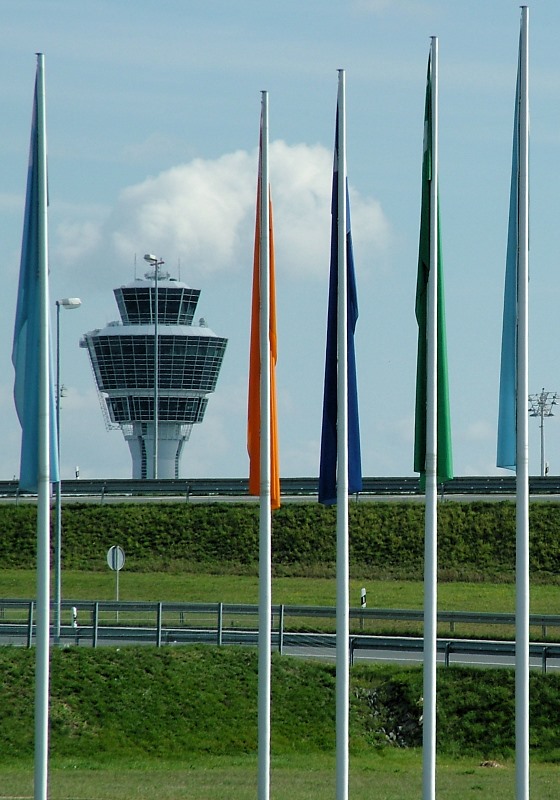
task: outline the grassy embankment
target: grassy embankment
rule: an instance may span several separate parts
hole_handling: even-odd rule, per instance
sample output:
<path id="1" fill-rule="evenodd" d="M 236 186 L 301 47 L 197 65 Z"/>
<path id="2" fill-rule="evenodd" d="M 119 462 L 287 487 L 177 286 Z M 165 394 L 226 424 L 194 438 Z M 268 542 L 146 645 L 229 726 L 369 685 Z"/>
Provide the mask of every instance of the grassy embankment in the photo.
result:
<path id="1" fill-rule="evenodd" d="M 53 651 L 51 675 L 51 793 L 53 800 L 110 797 L 128 800 L 157 796 L 172 799 L 222 800 L 254 797 L 256 775 L 257 699 L 257 655 L 251 649 L 196 647 L 190 648 L 111 648 L 96 650 L 75 648 Z M 510 797 L 513 789 L 513 675 L 511 671 L 478 671 L 452 668 L 438 673 L 438 796 L 458 800 L 471 790 L 483 791 L 497 799 Z M 376 797 L 406 800 L 419 796 L 422 674 L 419 669 L 357 667 L 352 670 L 350 737 L 352 796 L 365 799 L 375 785 Z M 333 796 L 335 667 L 273 656 L 272 781 L 276 797 L 294 800 Z M 0 707 L 0 797 L 30 797 L 33 744 L 34 651 L 0 649 L 1 698 Z M 531 736 L 533 797 L 543 800 L 555 797 L 560 749 L 560 676 L 531 676 Z M 484 759 L 497 760 L 504 768 L 486 769 L 479 766 Z"/>
<path id="2" fill-rule="evenodd" d="M 226 504 L 193 505 L 183 504 L 68 505 L 63 512 L 63 596 L 68 599 L 115 599 L 115 580 L 105 561 L 107 549 L 117 543 L 126 551 L 126 565 L 120 576 L 120 598 L 128 600 L 255 603 L 258 595 L 258 513 L 255 506 Z M 515 519 L 513 503 L 462 504 L 450 501 L 439 506 L 439 604 L 440 610 L 514 612 Z M 350 505 L 351 605 L 358 606 L 361 586 L 367 589 L 368 608 L 422 608 L 423 512 L 422 505 L 361 502 Z M 312 504 L 285 506 L 273 515 L 273 603 L 293 605 L 335 605 L 335 534 L 334 509 Z M 560 573 L 560 504 L 539 503 L 531 505 L 531 612 L 546 614 L 560 613 L 560 601 L 557 589 Z M 0 511 L 0 559 L 0 597 L 34 597 L 35 509 L 30 506 L 1 506 Z M 512 629 L 460 627 L 454 632 L 458 635 L 512 637 Z M 407 624 L 389 626 L 377 624 L 371 631 L 418 633 L 418 626 Z M 532 638 L 541 638 L 541 631 L 535 628 Z M 548 633 L 552 638 L 558 633 L 551 628 Z M 442 635 L 450 632 L 442 626 Z"/>
<path id="3" fill-rule="evenodd" d="M 248 649 L 126 649 L 98 651 L 73 649 L 54 652 L 52 673 L 51 798 L 139 798 L 205 798 L 254 797 L 256 777 L 256 654 Z M 121 574 L 121 593 L 126 599 L 256 601 L 257 526 L 255 509 L 241 507 L 159 506 L 67 507 L 64 516 L 64 595 L 76 597 L 112 598 L 114 584 L 104 559 L 110 545 L 121 544 L 127 553 L 126 571 Z M 454 800 L 473 790 L 500 800 L 513 794 L 513 672 L 451 669 L 438 673 L 438 795 Z M 420 792 L 419 725 L 422 671 L 357 667 L 352 670 L 351 767 L 352 797 L 370 797 L 373 784 L 378 797 L 416 798 Z M 296 800 L 333 794 L 334 758 L 334 668 L 275 657 L 273 668 L 273 790 L 276 796 Z M 512 610 L 514 529 L 512 504 L 467 506 L 444 504 L 440 514 L 440 579 L 440 606 L 468 610 Z M 351 507 L 351 561 L 356 605 L 359 585 L 367 584 L 369 606 L 421 607 L 422 509 L 415 505 L 394 507 L 357 504 Z M 274 516 L 273 541 L 276 602 L 330 605 L 333 601 L 334 538 L 332 509 L 304 506 L 283 509 Z M 33 651 L 5 649 L 1 652 L 0 723 L 0 797 L 29 795 L 33 696 Z M 560 754 L 559 676 L 531 676 L 532 798 L 554 798 Z M 24 506 L 0 508 L 0 556 L 7 569 L 0 572 L 0 596 L 33 596 L 34 510 Z M 560 507 L 532 506 L 532 543 L 533 611 L 555 614 L 560 541 Z M 477 765 L 483 758 L 500 759 L 506 768 L 486 771 Z"/>

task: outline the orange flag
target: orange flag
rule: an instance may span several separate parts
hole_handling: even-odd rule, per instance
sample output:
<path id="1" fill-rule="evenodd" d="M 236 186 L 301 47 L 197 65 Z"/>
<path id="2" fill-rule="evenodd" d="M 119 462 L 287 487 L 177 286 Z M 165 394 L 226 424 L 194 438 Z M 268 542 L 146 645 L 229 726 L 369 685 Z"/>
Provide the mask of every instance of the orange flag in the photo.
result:
<path id="1" fill-rule="evenodd" d="M 263 200 L 261 175 L 262 141 L 261 135 L 261 151 L 259 161 L 259 175 L 257 191 L 257 204 L 253 274 L 248 405 L 248 426 L 247 443 L 250 463 L 249 474 L 249 494 L 254 495 L 261 495 L 260 452 L 261 435 L 266 435 L 266 431 L 261 430 L 261 357 L 260 350 L 261 310 L 260 272 L 261 258 L 261 232 L 260 213 Z M 275 509 L 280 506 L 280 480 L 275 372 L 277 356 L 275 281 L 272 205 L 269 194 L 269 334 L 268 338 L 270 351 L 270 480 L 271 508 Z"/>

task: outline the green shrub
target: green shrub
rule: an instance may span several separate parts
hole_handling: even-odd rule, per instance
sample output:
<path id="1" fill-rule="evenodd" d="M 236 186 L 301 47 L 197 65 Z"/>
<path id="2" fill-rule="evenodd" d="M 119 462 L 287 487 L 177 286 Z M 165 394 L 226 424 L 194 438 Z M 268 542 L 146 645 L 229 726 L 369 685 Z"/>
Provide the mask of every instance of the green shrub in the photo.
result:
<path id="1" fill-rule="evenodd" d="M 123 503 L 104 506 L 69 504 L 63 508 L 62 564 L 68 569 L 104 569 L 106 551 L 115 543 L 125 548 L 128 568 L 140 571 L 170 569 L 174 563 L 200 564 L 223 569 L 226 564 L 246 568 L 258 565 L 258 507 L 254 504 Z M 486 503 L 461 503 L 453 501 L 440 503 L 438 514 L 438 553 L 440 576 L 445 579 L 510 578 L 514 575 L 515 549 L 515 505 L 510 502 Z M 424 530 L 424 509 L 421 503 L 385 503 L 360 500 L 349 507 L 350 559 L 352 567 L 380 577 L 422 578 L 423 570 Z M 318 567 L 332 567 L 336 559 L 336 509 L 315 503 L 285 504 L 273 514 L 272 539 L 273 567 L 278 570 L 312 571 Z M 560 572 L 560 503 L 533 503 L 530 508 L 530 565 L 533 576 L 558 576 Z M 30 568 L 35 564 L 36 507 L 1 505 L 0 510 L 0 557 L 5 568 Z"/>

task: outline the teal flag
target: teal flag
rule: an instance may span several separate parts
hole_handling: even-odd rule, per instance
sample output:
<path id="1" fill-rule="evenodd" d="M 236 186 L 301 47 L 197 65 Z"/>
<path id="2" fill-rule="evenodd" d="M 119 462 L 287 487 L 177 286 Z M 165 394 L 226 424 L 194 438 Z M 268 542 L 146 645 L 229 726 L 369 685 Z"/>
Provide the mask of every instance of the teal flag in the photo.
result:
<path id="1" fill-rule="evenodd" d="M 430 56 L 428 63 L 424 127 L 424 149 L 423 153 L 421 217 L 415 313 L 418 325 L 418 346 L 416 392 L 414 455 L 414 470 L 420 473 L 422 483 L 425 479 L 426 463 L 427 379 L 427 313 L 428 299 L 427 294 L 430 271 L 432 239 L 431 221 L 431 191 L 433 158 L 432 147 L 432 69 Z M 442 482 L 452 479 L 453 474 L 448 381 L 448 372 L 443 273 L 442 266 L 438 198 L 437 219 L 437 417 L 437 481 Z"/>
<path id="2" fill-rule="evenodd" d="M 40 206 L 43 202 L 39 186 L 39 138 L 37 94 L 38 86 L 36 81 L 35 89 L 22 245 L 12 356 L 12 362 L 15 370 L 14 399 L 17 413 L 22 429 L 22 438 L 19 487 L 29 491 L 36 491 L 38 486 L 39 456 L 39 398 L 40 368 L 39 359 L 41 330 L 40 321 L 41 292 L 40 269 L 40 231 L 39 220 Z M 52 369 L 52 358 L 49 356 L 50 450 L 50 481 L 58 481 L 58 455 Z"/>
<path id="3" fill-rule="evenodd" d="M 518 71 L 515 105 L 509 216 L 504 297 L 501 356 L 497 450 L 497 466 L 515 470 L 517 463 L 516 455 L 517 427 L 516 419 L 517 409 L 517 300 L 518 292 L 517 279 L 518 265 L 519 165 L 519 117 L 520 85 Z"/>

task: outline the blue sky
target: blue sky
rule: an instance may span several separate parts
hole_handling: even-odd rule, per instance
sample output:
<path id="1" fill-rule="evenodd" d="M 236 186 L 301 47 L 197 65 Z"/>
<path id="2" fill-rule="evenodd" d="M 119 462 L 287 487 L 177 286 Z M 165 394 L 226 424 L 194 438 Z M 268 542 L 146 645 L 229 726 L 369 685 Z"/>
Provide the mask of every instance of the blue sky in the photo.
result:
<path id="1" fill-rule="evenodd" d="M 158 253 L 173 275 L 202 290 L 199 311 L 216 333 L 230 338 L 223 369 L 203 425 L 194 429 L 181 461 L 183 476 L 246 476 L 245 433 L 249 316 L 260 91 L 267 88 L 270 98 L 271 172 L 276 238 L 279 354 L 278 375 L 282 475 L 317 475 L 322 395 L 330 220 L 330 189 L 338 67 L 347 70 L 348 167 L 360 311 L 356 338 L 364 475 L 411 475 L 416 343 L 414 304 L 418 239 L 425 75 L 431 34 L 440 37 L 440 194 L 447 314 L 455 474 L 494 474 L 498 379 L 513 114 L 520 12 L 514 0 L 346 0 L 282 0 L 135 0 L 134 5 L 108 0 L 3 0 L 0 11 L 3 46 L 0 56 L 0 228 L 5 286 L 0 345 L 0 478 L 10 478 L 18 472 L 20 436 L 13 406 L 11 352 L 36 51 L 45 52 L 49 162 L 51 298 L 81 296 L 82 308 L 62 315 L 61 379 L 67 390 L 61 406 L 62 475 L 72 478 L 77 464 L 83 477 L 129 477 L 131 457 L 119 431 L 106 432 L 85 350 L 78 349 L 80 335 L 118 317 L 112 289 L 132 280 L 145 252 Z M 560 5 L 554 0 L 536 0 L 530 7 L 531 121 L 530 388 L 560 390 L 555 327 L 559 302 L 560 188 Z M 560 473 L 560 422 L 553 418 L 546 422 L 547 459 L 552 473 Z M 538 473 L 540 461 L 538 421 L 530 420 L 530 473 Z"/>

